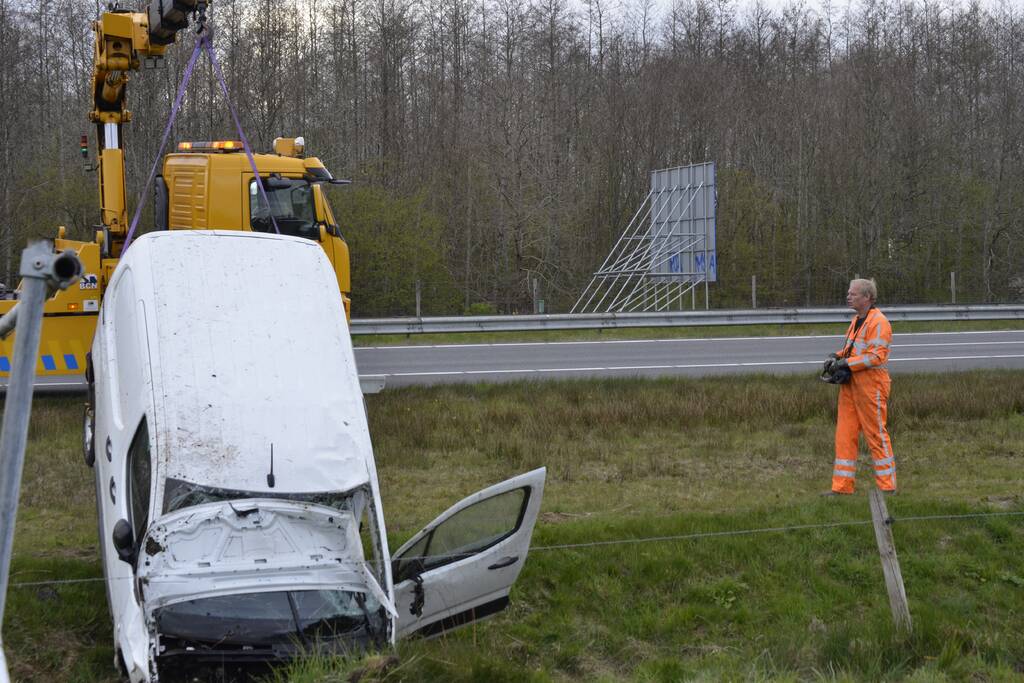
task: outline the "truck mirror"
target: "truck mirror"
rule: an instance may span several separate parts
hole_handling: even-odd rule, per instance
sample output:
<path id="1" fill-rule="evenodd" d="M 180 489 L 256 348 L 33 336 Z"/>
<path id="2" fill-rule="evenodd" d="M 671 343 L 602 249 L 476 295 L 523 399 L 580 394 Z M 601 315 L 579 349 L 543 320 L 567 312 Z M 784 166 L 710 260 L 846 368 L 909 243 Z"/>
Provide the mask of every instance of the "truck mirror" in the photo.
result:
<path id="1" fill-rule="evenodd" d="M 124 519 L 119 519 L 115 524 L 112 535 L 113 544 L 118 554 L 119 559 L 130 564 L 134 564 L 134 541 L 132 528 L 128 521 Z"/>
<path id="2" fill-rule="evenodd" d="M 265 190 L 269 190 L 288 189 L 292 187 L 293 181 L 284 178 L 274 177 L 262 178 L 263 185 Z"/>
<path id="3" fill-rule="evenodd" d="M 319 230 L 318 231 L 318 240 L 321 242 L 325 242 L 327 239 L 328 233 L 326 225 L 323 223 L 319 223 L 318 226 Z"/>

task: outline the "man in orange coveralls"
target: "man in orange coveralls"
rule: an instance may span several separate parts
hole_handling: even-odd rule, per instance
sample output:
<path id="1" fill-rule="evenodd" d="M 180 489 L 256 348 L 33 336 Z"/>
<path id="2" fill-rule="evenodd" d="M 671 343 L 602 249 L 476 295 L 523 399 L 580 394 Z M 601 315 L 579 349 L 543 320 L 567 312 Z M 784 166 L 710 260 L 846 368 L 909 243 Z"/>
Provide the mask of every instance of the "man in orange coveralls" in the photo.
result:
<path id="1" fill-rule="evenodd" d="M 831 489 L 825 495 L 853 494 L 854 490 L 859 432 L 864 434 L 872 455 L 876 484 L 884 493 L 893 493 L 896 489 L 895 463 L 889 435 L 886 428 L 887 404 L 890 388 L 890 379 L 886 366 L 892 338 L 891 324 L 875 306 L 877 290 L 874 280 L 856 279 L 851 281 L 847 296 L 847 305 L 856 311 L 856 316 L 851 322 L 847 332 L 844 348 L 832 356 L 828 374 L 850 372 L 849 380 L 840 385 L 835 443 L 835 459 Z"/>

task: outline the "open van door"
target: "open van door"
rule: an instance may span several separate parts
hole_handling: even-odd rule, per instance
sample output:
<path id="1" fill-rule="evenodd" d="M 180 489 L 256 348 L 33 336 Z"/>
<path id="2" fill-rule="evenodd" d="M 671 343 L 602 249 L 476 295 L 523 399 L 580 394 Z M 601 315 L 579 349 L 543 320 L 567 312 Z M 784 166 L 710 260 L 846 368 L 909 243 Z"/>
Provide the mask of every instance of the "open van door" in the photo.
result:
<path id="1" fill-rule="evenodd" d="M 539 512 L 546 473 L 546 468 L 540 468 L 475 493 L 451 507 L 408 541 L 392 557 L 395 604 L 398 610 L 397 638 L 415 634 L 432 636 L 495 614 L 507 606 L 509 591 L 524 566 L 534 526 Z"/>

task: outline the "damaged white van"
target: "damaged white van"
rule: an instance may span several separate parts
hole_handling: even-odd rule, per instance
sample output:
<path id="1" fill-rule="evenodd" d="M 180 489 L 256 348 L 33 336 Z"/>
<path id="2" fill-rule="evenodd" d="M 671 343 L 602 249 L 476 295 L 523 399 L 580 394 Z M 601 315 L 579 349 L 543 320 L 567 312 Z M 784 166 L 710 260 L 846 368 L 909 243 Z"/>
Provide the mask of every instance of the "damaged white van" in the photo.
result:
<path id="1" fill-rule="evenodd" d="M 390 557 L 372 447 L 346 319 L 331 265 L 315 241 L 249 232 L 183 231 L 148 234 L 136 241 L 121 260 L 107 289 L 87 371 L 91 408 L 86 413 L 84 445 L 86 462 L 94 467 L 101 547 L 118 663 L 131 681 L 238 679 L 263 666 L 309 650 L 344 652 L 387 646 L 413 633 L 434 634 L 493 614 L 507 605 L 510 588 L 523 567 L 541 500 L 546 470 L 538 469 L 481 491 L 451 507 Z"/>

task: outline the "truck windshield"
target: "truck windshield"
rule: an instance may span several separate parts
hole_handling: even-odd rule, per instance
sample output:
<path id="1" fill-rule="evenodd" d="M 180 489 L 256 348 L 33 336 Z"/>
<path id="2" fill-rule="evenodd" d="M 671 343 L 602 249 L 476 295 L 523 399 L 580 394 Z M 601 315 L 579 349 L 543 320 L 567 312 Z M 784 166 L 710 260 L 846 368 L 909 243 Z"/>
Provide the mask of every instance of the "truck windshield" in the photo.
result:
<path id="1" fill-rule="evenodd" d="M 312 186 L 304 180 L 275 177 L 264 179 L 263 185 L 270 207 L 263 198 L 255 181 L 250 181 L 250 210 L 252 231 L 274 233 L 274 223 L 271 219 L 271 212 L 281 234 L 297 236 L 313 240 L 319 240 L 319 227 L 316 220 L 316 212 Z"/>
<path id="2" fill-rule="evenodd" d="M 380 604 L 372 594 L 342 590 L 304 590 L 251 593 L 195 599 L 169 605 L 155 611 L 157 629 L 162 638 L 183 641 L 180 645 L 248 645 L 257 646 L 297 642 L 307 646 L 326 641 L 342 640 L 345 646 L 355 645 L 359 646 L 380 645 L 386 629 L 386 616 Z"/>

